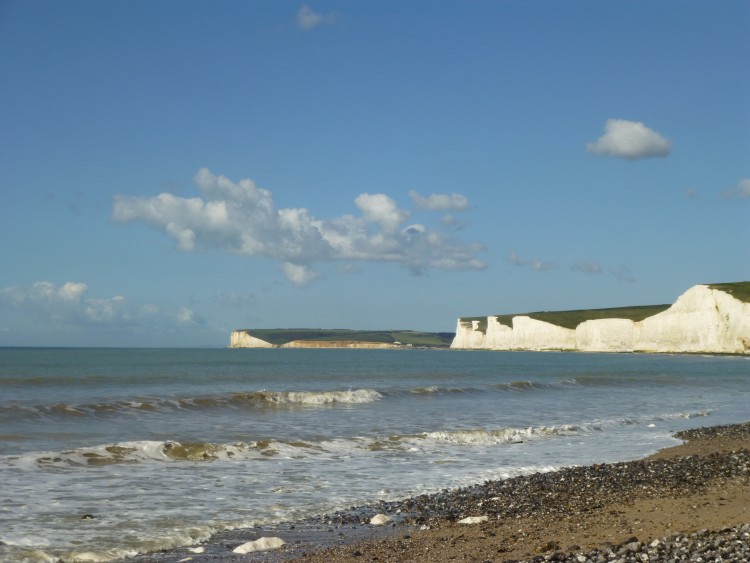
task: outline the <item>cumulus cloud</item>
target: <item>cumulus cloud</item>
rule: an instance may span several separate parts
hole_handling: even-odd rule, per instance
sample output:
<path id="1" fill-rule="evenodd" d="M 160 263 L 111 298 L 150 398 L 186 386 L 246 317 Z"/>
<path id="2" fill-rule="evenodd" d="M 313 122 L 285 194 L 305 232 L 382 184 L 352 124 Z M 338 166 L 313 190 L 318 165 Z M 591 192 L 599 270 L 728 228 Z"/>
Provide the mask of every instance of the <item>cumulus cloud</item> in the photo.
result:
<path id="1" fill-rule="evenodd" d="M 372 261 L 397 263 L 416 274 L 429 269 L 468 270 L 485 268 L 485 264 L 475 256 L 484 249 L 480 245 L 459 243 L 445 233 L 418 223 L 406 224 L 412 216 L 411 211 L 400 208 L 395 200 L 384 194 L 363 193 L 353 201 L 360 215 L 344 215 L 328 219 L 318 219 L 306 208 L 276 209 L 271 192 L 258 187 L 249 178 L 236 182 L 202 167 L 193 180 L 204 197 L 184 198 L 167 193 L 148 198 L 115 196 L 112 217 L 121 223 L 142 222 L 170 236 L 181 251 L 193 251 L 200 248 L 224 251 L 250 257 L 265 256 L 279 261 L 282 271 L 291 282 L 300 286 L 308 285 L 319 276 L 311 267 L 316 262 L 355 262 Z"/>
<path id="2" fill-rule="evenodd" d="M 596 142 L 587 144 L 587 150 L 595 154 L 623 158 L 630 160 L 636 160 L 654 157 L 665 157 L 669 155 L 673 144 L 661 135 L 645 126 L 642 122 L 637 122 L 618 119 L 608 119 L 605 125 L 605 133 Z"/>
<path id="3" fill-rule="evenodd" d="M 444 194 L 432 194 L 427 197 L 423 197 L 418 192 L 411 190 L 408 195 L 418 208 L 427 210 L 436 211 L 466 210 L 469 205 L 468 199 L 464 196 L 458 193 Z"/>
<path id="4" fill-rule="evenodd" d="M 298 10 L 296 15 L 297 25 L 299 29 L 306 30 L 311 30 L 323 24 L 330 24 L 335 20 L 335 16 L 333 13 L 323 14 L 316 12 L 313 9 L 306 5 L 301 5 Z"/>

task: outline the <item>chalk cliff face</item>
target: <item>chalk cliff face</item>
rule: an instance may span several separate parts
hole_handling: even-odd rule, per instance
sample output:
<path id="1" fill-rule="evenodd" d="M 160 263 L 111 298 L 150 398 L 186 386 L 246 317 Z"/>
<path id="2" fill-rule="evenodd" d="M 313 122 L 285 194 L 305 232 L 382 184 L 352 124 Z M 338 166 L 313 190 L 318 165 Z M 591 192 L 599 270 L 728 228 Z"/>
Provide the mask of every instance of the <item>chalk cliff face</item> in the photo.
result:
<path id="1" fill-rule="evenodd" d="M 242 330 L 236 330 L 231 333 L 230 340 L 230 348 L 271 348 L 275 347 L 274 345 L 261 339 L 252 336 L 248 331 Z"/>
<path id="2" fill-rule="evenodd" d="M 750 354 L 750 303 L 742 302 L 726 292 L 698 284 L 685 292 L 669 309 L 638 322 L 616 318 L 584 321 L 572 330 L 524 316 L 512 317 L 512 328 L 502 324 L 493 316 L 487 318 L 486 330 L 479 321 L 458 321 L 456 332 L 451 348 L 458 349 L 525 350 L 572 350 L 598 352 L 728 353 Z"/>

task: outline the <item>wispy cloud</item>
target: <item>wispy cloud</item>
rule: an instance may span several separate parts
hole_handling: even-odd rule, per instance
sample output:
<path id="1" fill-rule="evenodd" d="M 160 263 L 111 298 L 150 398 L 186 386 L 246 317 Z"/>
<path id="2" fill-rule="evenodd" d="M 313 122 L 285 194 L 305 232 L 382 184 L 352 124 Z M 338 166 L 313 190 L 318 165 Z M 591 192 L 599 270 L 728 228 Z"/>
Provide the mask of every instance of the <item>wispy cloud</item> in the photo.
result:
<path id="1" fill-rule="evenodd" d="M 572 270 L 587 274 L 599 275 L 603 273 L 603 269 L 598 261 L 585 261 L 578 263 L 574 264 L 571 267 Z"/>
<path id="2" fill-rule="evenodd" d="M 624 266 L 606 269 L 596 260 L 590 260 L 575 263 L 570 266 L 570 270 L 587 275 L 600 275 L 608 273 L 621 281 L 632 283 L 636 281 L 633 275 L 628 267 Z M 561 267 L 556 263 L 536 259 L 529 259 L 525 258 L 512 250 L 506 258 L 508 262 L 515 266 L 541 272 L 556 270 Z"/>
<path id="3" fill-rule="evenodd" d="M 344 215 L 328 219 L 318 219 L 305 208 L 276 209 L 271 191 L 260 188 L 249 178 L 236 182 L 202 167 L 193 179 L 204 197 L 184 198 L 167 193 L 148 198 L 115 196 L 112 217 L 119 222 L 143 222 L 161 231 L 174 240 L 178 249 L 189 252 L 200 248 L 224 251 L 249 257 L 264 256 L 277 260 L 288 280 L 299 286 L 308 285 L 318 277 L 311 264 L 325 262 L 391 262 L 400 264 L 416 275 L 430 269 L 459 270 L 482 270 L 486 264 L 476 257 L 484 249 L 481 245 L 460 243 L 445 232 L 417 223 L 409 223 L 413 211 L 400 208 L 394 199 L 384 194 L 361 194 L 353 201 L 360 215 Z M 451 194 L 447 200 L 456 202 L 462 196 Z M 442 196 L 433 194 L 434 201 L 440 201 Z"/>
<path id="4" fill-rule="evenodd" d="M 672 145 L 670 141 L 655 131 L 647 127 L 643 123 L 618 119 L 608 119 L 605 125 L 605 133 L 593 143 L 587 144 L 587 150 L 595 154 L 622 158 L 630 160 L 637 160 L 655 157 L 665 157 L 670 154 Z"/>
<path id="5" fill-rule="evenodd" d="M 689 199 L 699 199 L 701 196 L 697 189 L 693 188 L 694 187 L 690 187 L 686 189 L 685 189 L 683 193 L 684 197 L 688 198 Z"/>
<path id="6" fill-rule="evenodd" d="M 559 268 L 558 264 L 537 259 L 526 259 L 515 252 L 511 252 L 508 257 L 507 260 L 512 264 L 519 267 L 525 267 L 535 271 L 551 271 Z"/>
<path id="7" fill-rule="evenodd" d="M 254 305 L 257 303 L 257 299 L 254 293 L 246 293 L 226 292 L 220 291 L 213 295 L 212 300 L 214 302 L 221 305 L 236 309 L 243 309 Z"/>
<path id="8" fill-rule="evenodd" d="M 456 210 L 454 211 L 466 210 L 469 206 L 468 198 L 458 193 L 444 194 L 432 194 L 426 197 L 422 196 L 417 192 L 412 190 L 408 195 L 417 207 L 416 208 L 434 211 L 447 211 Z"/>
<path id="9" fill-rule="evenodd" d="M 620 267 L 610 269 L 610 273 L 618 279 L 618 280 L 629 283 L 635 283 L 636 280 L 631 271 L 627 266 L 618 266 Z"/>
<path id="10" fill-rule="evenodd" d="M 298 28 L 304 30 L 311 30 L 323 24 L 332 24 L 335 20 L 335 14 L 333 13 L 323 14 L 315 11 L 307 5 L 301 5 L 297 11 L 296 18 Z"/>

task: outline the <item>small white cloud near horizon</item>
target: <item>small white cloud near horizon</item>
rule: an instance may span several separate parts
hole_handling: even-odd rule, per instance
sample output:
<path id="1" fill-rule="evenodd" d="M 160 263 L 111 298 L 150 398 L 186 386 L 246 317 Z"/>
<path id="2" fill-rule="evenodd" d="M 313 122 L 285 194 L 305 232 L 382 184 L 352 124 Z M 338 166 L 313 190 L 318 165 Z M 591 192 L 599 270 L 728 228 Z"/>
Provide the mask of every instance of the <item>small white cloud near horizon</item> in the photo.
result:
<path id="1" fill-rule="evenodd" d="M 594 154 L 622 158 L 629 160 L 637 160 L 656 157 L 666 157 L 671 153 L 672 142 L 646 126 L 641 122 L 637 122 L 619 119 L 608 119 L 605 125 L 605 133 L 593 143 L 589 143 L 586 147 L 588 151 Z"/>
<path id="2" fill-rule="evenodd" d="M 744 178 L 739 181 L 735 187 L 731 189 L 724 192 L 724 196 L 729 199 L 750 199 L 750 178 Z"/>
<path id="3" fill-rule="evenodd" d="M 427 227 L 420 223 L 408 224 L 413 212 L 399 207 L 396 201 L 387 195 L 362 193 L 353 202 L 360 212 L 359 216 L 348 214 L 325 220 L 316 218 L 305 208 L 275 208 L 272 192 L 256 186 L 250 178 L 236 182 L 201 167 L 194 177 L 195 184 L 205 197 L 183 198 L 167 193 L 149 198 L 132 197 L 119 195 L 114 198 L 113 219 L 121 223 L 142 222 L 172 238 L 179 250 L 190 252 L 200 249 L 217 250 L 248 257 L 263 256 L 279 261 L 281 270 L 292 284 L 304 287 L 320 276 L 311 268 L 315 262 L 389 262 L 399 264 L 415 275 L 429 269 L 456 270 L 481 270 L 487 265 L 475 256 L 485 249 L 481 245 L 459 243 L 443 230 Z M 425 201 L 442 202 L 438 205 L 464 205 L 461 194 L 446 196 L 435 194 Z"/>
<path id="4" fill-rule="evenodd" d="M 140 306 L 131 303 L 123 296 L 119 295 L 109 298 L 89 297 L 87 284 L 79 282 L 67 282 L 60 286 L 48 281 L 35 282 L 30 286 L 11 286 L 0 289 L 0 310 L 4 307 L 17 311 L 22 315 L 29 316 L 45 321 L 53 329 L 73 329 L 80 330 L 138 332 L 146 329 L 151 330 L 161 328 L 166 332 L 182 326 L 202 326 L 206 322 L 192 310 L 183 306 L 173 315 L 149 304 Z"/>
<path id="5" fill-rule="evenodd" d="M 335 20 L 335 13 L 322 14 L 317 12 L 307 5 L 301 5 L 297 11 L 296 18 L 298 28 L 304 30 L 311 30 L 323 24 L 332 24 Z"/>
<path id="6" fill-rule="evenodd" d="M 8 306 L 26 311 L 31 314 L 63 322 L 74 320 L 97 324 L 104 323 L 117 319 L 123 320 L 129 317 L 125 310 L 125 298 L 119 295 L 111 298 L 87 298 L 88 287 L 85 283 L 75 282 L 67 282 L 59 287 L 49 281 L 35 282 L 29 287 L 10 286 L 0 289 L 0 305 Z"/>

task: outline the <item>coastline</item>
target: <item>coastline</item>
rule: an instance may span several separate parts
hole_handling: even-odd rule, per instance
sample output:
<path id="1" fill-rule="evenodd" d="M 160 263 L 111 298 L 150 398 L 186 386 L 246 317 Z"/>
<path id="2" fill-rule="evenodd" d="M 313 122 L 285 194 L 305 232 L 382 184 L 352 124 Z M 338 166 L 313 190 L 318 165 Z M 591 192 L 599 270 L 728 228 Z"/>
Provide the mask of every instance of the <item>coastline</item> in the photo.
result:
<path id="1" fill-rule="evenodd" d="M 344 511 L 298 523 L 220 533 L 203 545 L 204 553 L 196 554 L 185 548 L 139 557 L 135 560 L 171 563 L 190 561 L 250 561 L 277 562 L 295 560 L 318 563 L 353 561 L 573 561 L 648 560 L 649 553 L 674 547 L 683 554 L 711 548 L 740 550 L 750 556 L 750 422 L 732 425 L 697 428 L 674 434 L 685 442 L 640 460 L 569 468 L 475 485 L 470 487 Z M 235 546 L 264 537 L 280 537 L 287 543 L 281 549 L 240 555 L 231 552 Z M 371 526 L 368 520 L 377 513 L 387 514 L 394 521 L 384 526 Z M 459 524 L 466 517 L 487 518 L 476 524 Z M 724 561 L 745 560 L 734 556 L 726 551 Z"/>

